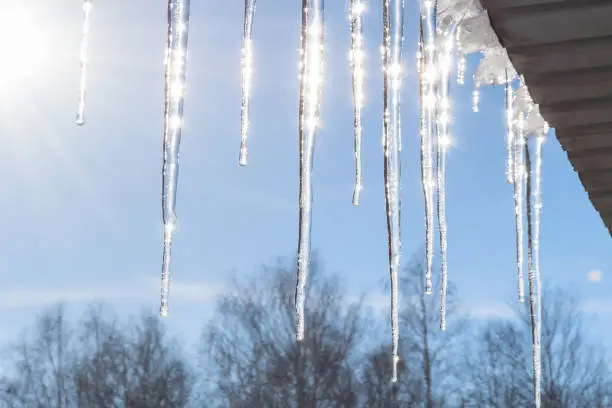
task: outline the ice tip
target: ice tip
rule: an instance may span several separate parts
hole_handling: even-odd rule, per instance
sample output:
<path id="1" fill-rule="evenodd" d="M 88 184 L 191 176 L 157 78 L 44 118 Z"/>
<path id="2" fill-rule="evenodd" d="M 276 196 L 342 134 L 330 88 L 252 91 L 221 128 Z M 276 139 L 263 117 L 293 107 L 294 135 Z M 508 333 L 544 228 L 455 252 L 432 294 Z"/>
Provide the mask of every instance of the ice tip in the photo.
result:
<path id="1" fill-rule="evenodd" d="M 163 305 L 160 307 L 160 311 L 159 314 L 161 318 L 165 318 L 168 317 L 168 309 L 167 305 Z"/>
<path id="2" fill-rule="evenodd" d="M 84 118 L 80 117 L 79 117 L 75 120 L 75 124 L 79 126 L 83 126 L 85 123 L 85 122 Z"/>
<path id="3" fill-rule="evenodd" d="M 243 147 L 241 147 L 238 162 L 239 166 L 243 167 L 247 166 L 248 162 L 248 155 L 246 149 Z"/>
<path id="4" fill-rule="evenodd" d="M 356 184 L 354 188 L 352 203 L 354 207 L 358 207 L 360 205 L 360 201 L 361 191 L 362 188 L 360 184 Z"/>

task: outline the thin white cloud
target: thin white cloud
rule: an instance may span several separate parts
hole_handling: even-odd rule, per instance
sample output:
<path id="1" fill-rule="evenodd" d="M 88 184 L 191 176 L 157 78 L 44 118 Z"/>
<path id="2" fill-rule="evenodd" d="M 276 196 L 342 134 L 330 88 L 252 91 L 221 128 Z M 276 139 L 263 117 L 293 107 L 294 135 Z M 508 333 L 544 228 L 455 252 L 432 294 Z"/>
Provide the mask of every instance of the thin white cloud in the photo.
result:
<path id="1" fill-rule="evenodd" d="M 465 305 L 459 310 L 460 314 L 467 318 L 474 319 L 498 319 L 511 320 L 516 318 L 516 312 L 508 305 L 501 303 L 493 303 L 491 304 L 481 304 Z M 381 295 L 367 296 L 365 299 L 364 305 L 369 308 L 374 312 L 378 314 L 388 314 L 390 311 L 390 299 L 389 295 L 379 294 Z M 359 296 L 349 296 L 348 301 L 355 302 L 359 300 Z M 401 302 L 407 301 L 403 299 Z"/>
<path id="2" fill-rule="evenodd" d="M 516 312 L 509 306 L 502 303 L 497 304 L 487 304 L 473 305 L 469 307 L 465 308 L 465 312 L 468 317 L 475 319 L 481 319 L 485 320 L 490 319 L 496 319 L 511 320 L 516 318 Z"/>
<path id="3" fill-rule="evenodd" d="M 580 308 L 583 312 L 588 314 L 603 315 L 612 315 L 612 300 L 605 298 L 592 298 L 582 302 Z"/>
<path id="4" fill-rule="evenodd" d="M 0 289 L 0 309 L 19 308 L 43 306 L 58 303 L 68 303 L 102 301 L 108 302 L 125 300 L 140 301 L 147 301 L 155 298 L 159 293 L 159 279 L 139 279 L 124 284 L 107 286 L 95 284 L 81 286 L 69 285 L 58 287 L 48 287 L 6 288 Z M 171 294 L 173 303 L 181 303 L 185 302 L 200 303 L 213 302 L 217 296 L 224 292 L 223 286 L 215 283 L 209 284 L 205 283 L 173 281 L 171 285 Z"/>

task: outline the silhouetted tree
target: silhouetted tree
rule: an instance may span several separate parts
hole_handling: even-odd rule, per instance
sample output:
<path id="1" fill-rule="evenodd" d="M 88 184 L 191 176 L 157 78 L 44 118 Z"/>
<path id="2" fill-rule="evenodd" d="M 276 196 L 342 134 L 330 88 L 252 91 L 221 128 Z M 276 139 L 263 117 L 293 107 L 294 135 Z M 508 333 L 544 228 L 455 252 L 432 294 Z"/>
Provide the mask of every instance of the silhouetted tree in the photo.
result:
<path id="1" fill-rule="evenodd" d="M 163 327 L 157 317 L 145 314 L 125 325 L 119 325 L 115 318 L 105 317 L 101 307 L 92 307 L 76 329 L 67 324 L 62 307 L 57 307 L 42 315 L 33 336 L 25 337 L 15 346 L 10 349 L 12 365 L 11 373 L 2 380 L 2 406 L 13 408 L 129 408 L 145 408 L 158 407 L 183 408 L 188 405 L 193 383 L 193 377 L 177 346 L 167 338 Z"/>
<path id="2" fill-rule="evenodd" d="M 308 280 L 306 314 L 306 336 L 301 349 L 295 342 L 295 311 L 294 307 L 295 277 L 294 268 L 278 264 L 272 267 L 264 267 L 261 274 L 247 281 L 233 283 L 233 291 L 219 300 L 214 317 L 202 335 L 202 356 L 210 391 L 207 395 L 207 401 L 216 401 L 210 405 L 233 408 L 246 407 L 292 407 L 299 398 L 299 408 L 340 407 L 357 407 L 359 386 L 354 368 L 359 356 L 359 346 L 364 329 L 364 318 L 362 314 L 362 301 L 350 302 L 336 276 L 324 276 L 316 259 L 312 264 Z"/>
<path id="3" fill-rule="evenodd" d="M 543 295 L 542 328 L 542 407 L 547 408 L 572 408 L 612 406 L 612 378 L 610 370 L 605 361 L 603 350 L 587 343 L 583 321 L 584 317 L 578 302 L 566 293 L 560 291 L 546 290 Z M 507 408 L 532 406 L 532 378 L 530 326 L 527 309 L 517 309 L 517 320 L 492 323 L 484 329 L 480 342 L 475 343 L 475 350 L 472 354 L 471 375 L 473 379 L 474 403 L 477 407 Z"/>
<path id="4" fill-rule="evenodd" d="M 462 389 L 461 385 L 457 380 L 460 375 L 459 355 L 465 335 L 469 333 L 468 323 L 459 313 L 456 294 L 453 286 L 449 285 L 447 297 L 447 328 L 444 332 L 440 328 L 440 279 L 434 279 L 433 293 L 429 295 L 425 294 L 425 268 L 416 256 L 404 269 L 400 281 L 400 342 L 401 362 L 398 382 L 395 386 L 390 384 L 391 374 L 391 364 L 390 347 L 382 347 L 371 352 L 363 371 L 362 383 L 365 400 L 370 402 L 365 406 L 386 406 L 438 408 L 445 406 L 451 406 L 453 401 L 457 401 Z"/>

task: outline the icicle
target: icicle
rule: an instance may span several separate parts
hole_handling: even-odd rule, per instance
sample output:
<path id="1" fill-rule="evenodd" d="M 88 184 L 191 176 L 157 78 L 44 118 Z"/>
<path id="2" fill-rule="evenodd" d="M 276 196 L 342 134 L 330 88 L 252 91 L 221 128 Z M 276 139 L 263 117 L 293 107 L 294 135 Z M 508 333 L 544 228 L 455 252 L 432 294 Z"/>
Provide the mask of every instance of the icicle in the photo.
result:
<path id="1" fill-rule="evenodd" d="M 536 145 L 535 156 L 534 192 L 534 267 L 536 278 L 539 278 L 539 246 L 540 224 L 540 217 L 542 205 L 541 194 L 542 172 L 542 146 L 546 138 L 547 129 L 544 129 L 537 134 L 535 141 Z"/>
<path id="2" fill-rule="evenodd" d="M 383 56 L 384 90 L 383 131 L 385 194 L 386 201 L 391 291 L 392 347 L 392 382 L 397 382 L 397 366 L 399 359 L 399 338 L 398 291 L 401 247 L 400 220 L 401 205 L 400 198 L 400 164 L 399 143 L 401 137 L 400 106 L 401 71 L 403 37 L 403 21 L 404 5 L 403 0 L 383 0 Z"/>
<path id="3" fill-rule="evenodd" d="M 508 77 L 508 73 L 506 70 L 506 84 L 505 88 L 506 92 L 506 115 L 507 137 L 507 161 L 506 178 L 508 183 L 512 185 L 514 178 L 514 129 L 513 125 L 514 115 L 514 105 L 513 98 L 514 98 L 512 86 L 510 78 Z"/>
<path id="4" fill-rule="evenodd" d="M 437 199 L 438 225 L 440 237 L 441 277 L 441 302 L 440 311 L 441 315 L 440 326 L 442 330 L 446 330 L 446 300 L 448 279 L 447 272 L 447 237 L 446 214 L 446 160 L 447 150 L 451 141 L 449 133 L 450 111 L 449 89 L 452 60 L 452 56 L 454 49 L 454 39 L 453 28 L 449 28 L 442 38 L 442 48 L 438 62 L 440 73 L 440 92 L 436 107 L 438 131 L 438 139 L 436 144 L 437 150 Z"/>
<path id="5" fill-rule="evenodd" d="M 459 46 L 458 52 L 457 73 L 457 84 L 463 86 L 464 84 L 465 78 L 466 60 L 466 56 L 463 49 L 460 45 L 459 39 L 461 35 L 461 26 L 458 26 L 456 30 L 456 41 Z"/>
<path id="6" fill-rule="evenodd" d="M 249 113 L 250 97 L 252 81 L 252 70 L 253 66 L 252 53 L 252 32 L 253 22 L 256 5 L 256 0 L 245 0 L 245 13 L 244 18 L 243 41 L 241 64 L 241 89 L 242 93 L 241 108 L 241 141 L 239 159 L 239 165 L 243 166 L 247 165 L 248 153 L 248 148 L 247 143 L 250 120 L 249 119 Z"/>
<path id="7" fill-rule="evenodd" d="M 312 184 L 311 177 L 313 152 L 316 133 L 318 126 L 323 79 L 324 57 L 323 51 L 324 43 L 324 0 L 302 0 L 302 41 L 300 71 L 299 131 L 300 149 L 299 239 L 298 246 L 296 300 L 297 319 L 296 324 L 296 339 L 301 342 L 304 338 L 304 312 L 306 292 L 306 282 L 310 261 L 310 242 L 312 199 Z"/>
<path id="8" fill-rule="evenodd" d="M 540 193 L 532 191 L 533 179 L 533 175 L 531 171 L 531 162 L 529 145 L 525 142 L 524 149 L 527 178 L 527 183 L 526 206 L 527 211 L 528 263 L 529 271 L 528 275 L 529 287 L 530 318 L 531 326 L 533 353 L 533 372 L 534 400 L 535 408 L 540 408 L 541 404 L 541 292 L 539 276 L 536 277 L 534 245 L 536 240 L 533 231 L 532 196 L 537 197 Z M 542 148 L 539 140 L 537 149 Z M 539 189 L 539 182 L 537 186 L 535 190 Z"/>
<path id="9" fill-rule="evenodd" d="M 421 136 L 422 176 L 422 183 L 424 192 L 426 219 L 426 268 L 425 291 L 427 295 L 432 293 L 432 277 L 434 238 L 434 190 L 435 186 L 434 177 L 434 149 L 436 94 L 436 82 L 438 75 L 435 64 L 436 48 L 436 27 L 437 1 L 423 0 L 421 4 L 421 42 L 423 46 L 423 68 L 420 74 L 420 81 L 423 94 L 421 102 L 421 114 L 425 122 Z"/>
<path id="10" fill-rule="evenodd" d="M 536 317 L 535 321 L 536 325 L 536 335 L 538 351 L 537 362 L 541 365 L 541 351 L 540 351 L 542 332 L 542 288 L 540 270 L 539 255 L 540 247 L 539 243 L 540 237 L 540 220 L 542 204 L 541 197 L 542 167 L 542 147 L 548 130 L 547 125 L 536 137 L 535 165 L 534 184 L 534 213 L 533 250 L 533 264 L 534 276 L 536 287 L 537 302 Z M 540 384 L 539 382 L 534 385 L 536 388 L 536 393 L 539 394 Z M 536 406 L 538 406 L 540 396 L 536 396 Z M 536 369 L 541 370 L 539 364 Z"/>
<path id="11" fill-rule="evenodd" d="M 472 106 L 473 112 L 479 112 L 480 95 L 480 91 L 479 87 L 481 87 L 477 84 L 476 84 L 472 94 Z"/>
<path id="12" fill-rule="evenodd" d="M 458 62 L 458 66 L 457 81 L 458 85 L 464 86 L 465 80 L 466 58 L 466 57 L 464 53 L 460 53 L 459 55 Z"/>
<path id="13" fill-rule="evenodd" d="M 83 11 L 84 15 L 82 37 L 80 52 L 80 84 L 76 125 L 82 125 L 85 123 L 85 119 L 84 115 L 85 111 L 85 101 L 87 82 L 88 51 L 90 26 L 90 17 L 93 6 L 92 0 L 85 0 L 83 6 Z"/>
<path id="14" fill-rule="evenodd" d="M 523 188 L 525 173 L 524 166 L 525 122 L 524 113 L 518 112 L 517 128 L 518 126 L 514 144 L 514 163 L 513 167 L 514 181 L 514 201 L 515 211 L 516 233 L 516 254 L 518 286 L 518 302 L 524 302 L 524 284 L 523 265 L 524 261 L 523 232 Z"/>
<path id="15" fill-rule="evenodd" d="M 165 102 L 163 148 L 162 199 L 164 231 L 164 245 L 162 269 L 162 282 L 160 316 L 167 316 L 168 310 L 169 280 L 170 259 L 172 239 L 176 224 L 176 197 L 178 176 L 179 152 L 181 138 L 184 97 L 185 91 L 190 0 L 169 0 L 168 7 L 168 35 L 165 66 Z"/>
<path id="16" fill-rule="evenodd" d="M 350 9 L 351 44 L 350 59 L 352 71 L 354 111 L 354 139 L 355 171 L 355 181 L 353 197 L 353 205 L 358 206 L 360 199 L 360 194 L 362 187 L 362 165 L 361 156 L 362 134 L 362 121 L 361 114 L 364 101 L 364 41 L 362 25 L 363 21 L 363 13 L 365 9 L 365 3 L 361 0 L 351 0 Z"/>

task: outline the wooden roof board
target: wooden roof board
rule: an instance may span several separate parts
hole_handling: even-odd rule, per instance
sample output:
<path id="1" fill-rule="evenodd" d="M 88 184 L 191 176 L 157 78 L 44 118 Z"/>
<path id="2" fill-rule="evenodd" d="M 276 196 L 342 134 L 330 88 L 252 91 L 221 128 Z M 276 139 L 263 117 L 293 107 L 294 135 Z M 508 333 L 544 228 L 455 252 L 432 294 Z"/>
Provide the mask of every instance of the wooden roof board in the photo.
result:
<path id="1" fill-rule="evenodd" d="M 612 235 L 612 23 L 612 0 L 480 0 L 488 11 L 492 26 L 518 72 L 522 74 L 535 102 L 539 104 L 542 115 L 555 129 L 557 137 L 579 177 L 591 201 Z"/>

